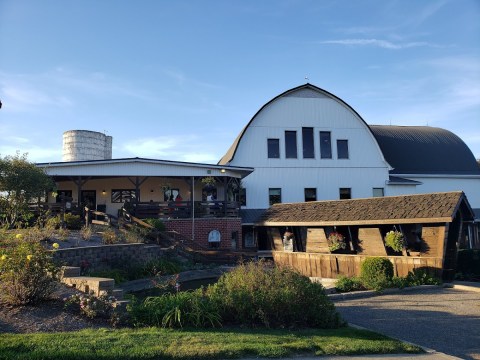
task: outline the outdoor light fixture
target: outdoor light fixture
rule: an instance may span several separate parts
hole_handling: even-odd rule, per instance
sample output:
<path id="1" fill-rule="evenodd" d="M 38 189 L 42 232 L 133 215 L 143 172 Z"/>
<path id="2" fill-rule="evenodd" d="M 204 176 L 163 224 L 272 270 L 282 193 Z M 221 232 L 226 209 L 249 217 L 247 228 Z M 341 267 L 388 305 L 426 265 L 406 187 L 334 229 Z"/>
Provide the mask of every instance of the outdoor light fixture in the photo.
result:
<path id="1" fill-rule="evenodd" d="M 225 173 L 227 171 L 225 169 L 221 169 L 221 173 Z"/>
<path id="2" fill-rule="evenodd" d="M 102 190 L 102 195 L 106 195 L 106 190 Z"/>

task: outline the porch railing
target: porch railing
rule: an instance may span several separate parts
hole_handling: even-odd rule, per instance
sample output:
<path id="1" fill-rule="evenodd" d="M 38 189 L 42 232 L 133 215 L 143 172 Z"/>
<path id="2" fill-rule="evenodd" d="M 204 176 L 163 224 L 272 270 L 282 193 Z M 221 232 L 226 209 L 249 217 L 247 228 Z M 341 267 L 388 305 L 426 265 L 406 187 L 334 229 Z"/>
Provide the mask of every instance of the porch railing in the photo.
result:
<path id="1" fill-rule="evenodd" d="M 227 217 L 238 217 L 240 207 L 238 202 L 218 201 L 195 201 L 193 209 L 191 201 L 177 201 L 175 202 L 140 202 L 132 205 L 131 211 L 136 217 L 143 218 L 152 218 L 175 219 L 191 218 L 193 215 L 197 218 L 206 217 L 218 218 Z"/>

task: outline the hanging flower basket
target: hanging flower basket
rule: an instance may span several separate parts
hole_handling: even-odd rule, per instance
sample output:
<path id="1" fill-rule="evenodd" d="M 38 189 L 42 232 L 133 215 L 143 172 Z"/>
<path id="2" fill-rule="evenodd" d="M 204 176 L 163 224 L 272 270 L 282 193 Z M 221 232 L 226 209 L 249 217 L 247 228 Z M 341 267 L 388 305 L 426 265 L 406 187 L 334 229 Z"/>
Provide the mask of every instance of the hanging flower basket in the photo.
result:
<path id="1" fill-rule="evenodd" d="M 404 246 L 404 238 L 403 234 L 399 231 L 395 230 L 392 230 L 387 233 L 385 237 L 385 245 L 390 248 L 397 252 L 399 252 L 403 250 Z"/>
<path id="2" fill-rule="evenodd" d="M 345 239 L 343 235 L 337 232 L 333 232 L 329 234 L 328 239 L 328 247 L 331 253 L 332 252 L 339 250 L 345 250 L 346 248 L 346 244 Z"/>

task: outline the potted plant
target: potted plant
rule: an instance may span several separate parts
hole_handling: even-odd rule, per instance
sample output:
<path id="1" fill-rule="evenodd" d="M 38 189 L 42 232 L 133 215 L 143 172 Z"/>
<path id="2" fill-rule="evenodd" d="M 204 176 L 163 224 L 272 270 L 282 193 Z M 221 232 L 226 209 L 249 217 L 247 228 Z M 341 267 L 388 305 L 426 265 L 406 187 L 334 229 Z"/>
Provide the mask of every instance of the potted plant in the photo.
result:
<path id="1" fill-rule="evenodd" d="M 402 233 L 403 232 L 397 231 L 396 229 L 388 232 L 387 233 L 385 237 L 385 245 L 393 250 L 397 252 L 401 252 L 403 250 L 404 246 L 404 237 Z"/>
<path id="2" fill-rule="evenodd" d="M 332 252 L 339 250 L 345 250 L 346 248 L 346 244 L 345 239 L 343 235 L 335 231 L 329 234 L 328 239 L 328 247 L 331 253 Z"/>

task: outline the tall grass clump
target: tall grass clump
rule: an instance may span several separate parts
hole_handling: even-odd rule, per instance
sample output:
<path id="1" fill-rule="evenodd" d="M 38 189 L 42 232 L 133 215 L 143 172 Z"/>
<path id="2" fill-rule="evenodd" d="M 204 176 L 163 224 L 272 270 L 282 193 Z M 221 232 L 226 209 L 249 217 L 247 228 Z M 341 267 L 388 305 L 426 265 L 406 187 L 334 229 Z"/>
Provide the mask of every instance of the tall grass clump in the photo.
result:
<path id="1" fill-rule="evenodd" d="M 269 267 L 263 262 L 250 262 L 238 266 L 232 271 L 222 275 L 218 282 L 208 288 L 207 293 L 211 300 L 217 304 L 224 322 L 248 326 L 258 326 L 271 328 L 292 327 L 308 327 L 335 328 L 341 326 L 342 322 L 333 304 L 326 295 L 323 286 L 317 283 L 312 283 L 309 279 L 290 268 L 284 267 Z"/>
<path id="2" fill-rule="evenodd" d="M 215 304 L 204 294 L 203 289 L 198 289 L 194 291 L 179 292 L 171 294 L 165 294 L 161 296 L 147 297 L 142 303 L 129 305 L 128 310 L 133 324 L 139 326 L 155 326 L 167 328 L 174 328 L 193 327 L 200 328 L 221 326 L 221 317 Z"/>

